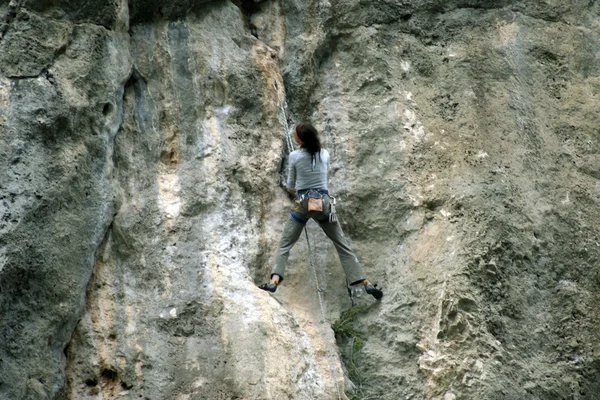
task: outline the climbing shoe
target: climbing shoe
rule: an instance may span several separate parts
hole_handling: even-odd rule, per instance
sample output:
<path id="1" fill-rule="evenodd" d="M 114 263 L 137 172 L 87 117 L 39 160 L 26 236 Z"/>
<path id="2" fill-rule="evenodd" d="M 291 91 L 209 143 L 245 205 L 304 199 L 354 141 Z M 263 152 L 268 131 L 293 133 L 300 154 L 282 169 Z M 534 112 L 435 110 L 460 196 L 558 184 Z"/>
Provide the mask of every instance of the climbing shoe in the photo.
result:
<path id="1" fill-rule="evenodd" d="M 376 300 L 380 300 L 383 296 L 383 292 L 379 289 L 377 288 L 377 284 L 368 284 L 364 285 L 366 293 L 371 294 Z"/>
<path id="2" fill-rule="evenodd" d="M 275 292 L 277 288 L 277 284 L 269 283 L 265 283 L 261 285 L 260 284 L 259 289 L 260 289 L 273 293 Z"/>

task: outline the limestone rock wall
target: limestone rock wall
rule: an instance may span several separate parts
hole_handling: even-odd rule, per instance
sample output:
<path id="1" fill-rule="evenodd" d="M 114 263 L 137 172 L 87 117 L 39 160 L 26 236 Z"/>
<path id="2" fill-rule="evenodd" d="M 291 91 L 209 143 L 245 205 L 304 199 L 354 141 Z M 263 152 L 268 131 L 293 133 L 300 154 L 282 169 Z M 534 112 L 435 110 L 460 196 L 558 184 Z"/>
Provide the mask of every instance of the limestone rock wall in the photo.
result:
<path id="1" fill-rule="evenodd" d="M 593 1 L 398 1 L 363 2 L 358 0 L 282 1 L 41 1 L 0 1 L 0 160 L 0 399 L 365 399 L 596 399 L 600 349 L 598 332 L 600 160 L 598 122 L 600 5 Z M 267 276 L 290 201 L 279 187 L 285 167 L 286 125 L 303 118 L 313 119 L 333 157 L 329 188 L 338 196 L 341 222 L 371 280 L 385 287 L 381 304 L 356 291 L 350 300 L 335 251 L 314 223 L 308 230 L 294 249 L 285 282 L 273 297 L 256 288 Z M 321 305 L 315 289 L 315 275 L 324 301 Z"/>

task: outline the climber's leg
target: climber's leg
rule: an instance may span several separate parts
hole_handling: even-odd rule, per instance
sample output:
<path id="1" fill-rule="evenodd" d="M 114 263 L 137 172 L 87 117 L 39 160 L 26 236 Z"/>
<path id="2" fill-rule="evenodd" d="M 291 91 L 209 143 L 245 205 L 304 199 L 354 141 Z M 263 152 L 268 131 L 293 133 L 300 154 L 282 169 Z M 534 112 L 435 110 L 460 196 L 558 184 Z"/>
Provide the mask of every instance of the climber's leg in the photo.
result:
<path id="1" fill-rule="evenodd" d="M 327 222 L 319 223 L 319 225 L 328 237 L 333 242 L 338 254 L 347 279 L 350 284 L 357 284 L 366 280 L 364 272 L 358 260 L 347 239 L 343 233 L 340 224 L 337 222 Z"/>
<path id="2" fill-rule="evenodd" d="M 279 282 L 283 281 L 284 277 L 284 274 L 290 251 L 294 245 L 298 240 L 307 221 L 306 219 L 292 213 L 286 223 L 276 252 L 275 261 L 272 271 L 271 278 L 276 274 L 280 277 Z"/>

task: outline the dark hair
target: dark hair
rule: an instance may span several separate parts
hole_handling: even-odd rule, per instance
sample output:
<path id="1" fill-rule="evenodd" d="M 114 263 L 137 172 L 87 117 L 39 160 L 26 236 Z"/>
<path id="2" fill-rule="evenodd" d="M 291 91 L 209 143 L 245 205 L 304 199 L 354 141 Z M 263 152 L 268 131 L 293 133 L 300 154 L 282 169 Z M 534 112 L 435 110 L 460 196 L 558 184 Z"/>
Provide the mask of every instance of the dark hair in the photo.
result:
<path id="1" fill-rule="evenodd" d="M 308 122 L 299 122 L 295 127 L 295 132 L 297 133 L 298 137 L 303 143 L 301 147 L 307 150 L 311 155 L 313 162 L 316 161 L 316 154 L 320 154 L 322 146 L 318 137 L 318 132 L 314 126 Z"/>

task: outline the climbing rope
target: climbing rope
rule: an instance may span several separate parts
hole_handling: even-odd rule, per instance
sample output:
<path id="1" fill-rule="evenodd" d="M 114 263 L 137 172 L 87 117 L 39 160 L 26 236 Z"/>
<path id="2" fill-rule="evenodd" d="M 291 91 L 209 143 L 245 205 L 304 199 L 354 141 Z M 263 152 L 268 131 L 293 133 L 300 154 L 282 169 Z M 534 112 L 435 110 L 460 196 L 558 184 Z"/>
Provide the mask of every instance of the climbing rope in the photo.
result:
<path id="1" fill-rule="evenodd" d="M 292 135 L 289 127 L 289 123 L 288 123 L 286 110 L 287 106 L 286 102 L 282 99 L 277 81 L 278 80 L 274 80 L 273 86 L 277 94 L 278 100 L 278 105 L 280 112 L 279 118 L 279 122 L 281 123 L 284 128 L 286 139 L 286 143 L 288 150 L 288 155 L 294 149 Z"/>
<path id="2" fill-rule="evenodd" d="M 278 106 L 280 110 L 280 122 L 284 127 L 286 139 L 286 144 L 288 148 L 288 155 L 293 151 L 294 147 L 291 132 L 287 118 L 286 108 L 286 104 L 281 95 L 277 81 L 275 80 L 273 84 L 278 96 Z M 325 308 L 322 294 L 325 290 L 319 287 L 319 282 L 313 255 L 306 225 L 305 225 L 304 230 L 307 243 L 309 258 L 316 290 L 318 296 L 321 315 L 323 321 L 327 323 Z M 337 393 L 338 400 L 342 399 L 341 391 L 338 383 L 333 352 L 329 347 L 329 359 L 332 377 L 334 381 Z"/>
<path id="3" fill-rule="evenodd" d="M 325 289 L 320 288 L 318 282 L 318 278 L 314 261 L 312 253 L 308 233 L 307 228 L 305 225 L 304 230 L 307 243 L 309 256 L 309 260 L 312 270 L 316 289 L 318 296 L 321 314 L 323 321 L 327 322 L 324 303 L 322 297 L 322 293 Z M 338 397 L 338 400 L 342 399 L 340 390 L 334 365 L 335 364 L 332 350 L 329 348 L 329 358 L 332 375 L 332 377 L 334 380 Z"/>

